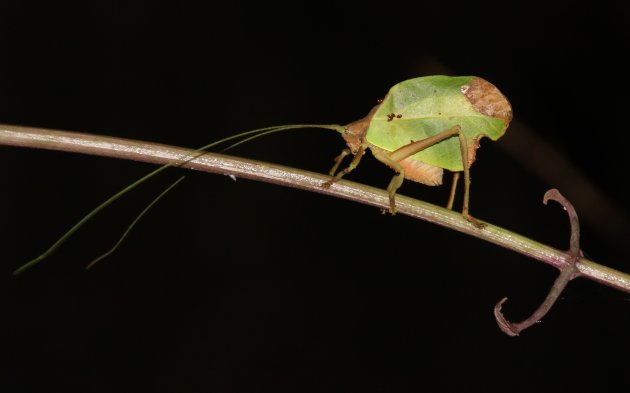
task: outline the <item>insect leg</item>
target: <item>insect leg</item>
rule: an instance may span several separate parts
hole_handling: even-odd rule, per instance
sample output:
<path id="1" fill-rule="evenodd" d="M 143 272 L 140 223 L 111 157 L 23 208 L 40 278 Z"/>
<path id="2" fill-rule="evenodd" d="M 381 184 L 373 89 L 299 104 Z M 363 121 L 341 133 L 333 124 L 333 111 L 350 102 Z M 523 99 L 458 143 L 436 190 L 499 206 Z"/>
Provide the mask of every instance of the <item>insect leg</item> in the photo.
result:
<path id="1" fill-rule="evenodd" d="M 380 149 L 372 148 L 372 152 L 377 159 L 395 170 L 397 174 L 393 177 L 387 189 L 389 193 L 390 205 L 390 213 L 395 214 L 396 210 L 395 205 L 395 194 L 398 188 L 401 186 L 404 179 L 404 171 L 399 162 L 419 152 L 444 140 L 458 135 L 461 131 L 460 126 L 456 126 L 428 138 L 421 140 L 412 142 L 390 153 Z"/>
<path id="2" fill-rule="evenodd" d="M 341 179 L 342 177 L 356 168 L 365 152 L 367 145 L 362 143 L 357 150 L 351 163 L 344 169 L 336 174 L 333 178 L 326 182 L 322 184 L 322 187 L 328 188 L 334 183 Z M 347 153 L 344 153 L 349 149 L 344 149 L 340 155 L 336 158 L 336 162 L 335 166 L 331 170 L 331 174 L 336 170 L 340 163 Z"/>
<path id="3" fill-rule="evenodd" d="M 459 178 L 460 176 L 460 172 L 454 172 L 453 175 L 451 188 L 449 198 L 447 204 L 447 209 L 452 210 Z"/>
<path id="4" fill-rule="evenodd" d="M 462 159 L 463 166 L 464 170 L 464 199 L 463 204 L 462 215 L 470 222 L 478 228 L 482 228 L 484 224 L 482 224 L 469 214 L 469 205 L 470 177 L 470 166 L 468 158 L 468 148 L 466 138 L 463 132 L 459 132 L 458 136 L 459 136 Z"/>
<path id="5" fill-rule="evenodd" d="M 398 162 L 442 141 L 451 137 L 458 136 L 460 142 L 460 146 L 464 171 L 464 199 L 462 213 L 465 218 L 474 225 L 479 228 L 484 226 L 480 223 L 469 214 L 469 200 L 470 178 L 468 159 L 468 148 L 466 138 L 459 125 L 456 126 L 432 136 L 419 141 L 415 141 L 407 145 L 403 146 L 389 154 L 389 158 L 394 161 Z M 453 190 L 448 205 L 452 204 L 451 198 L 455 195 Z"/>
<path id="6" fill-rule="evenodd" d="M 389 211 L 393 216 L 396 212 L 395 197 L 396 192 L 400 187 L 404 180 L 404 170 L 398 161 L 391 159 L 391 154 L 384 150 L 380 149 L 372 148 L 372 152 L 375 157 L 376 158 L 391 168 L 395 170 L 396 174 L 392 178 L 387 188 L 389 195 L 390 207 Z"/>
<path id="7" fill-rule="evenodd" d="M 400 161 L 436 144 L 446 139 L 456 136 L 461 133 L 461 127 L 457 125 L 449 129 L 441 132 L 435 135 L 421 140 L 415 141 L 401 147 L 389 154 L 389 157 L 394 161 Z"/>
<path id="8" fill-rule="evenodd" d="M 342 151 L 335 159 L 335 163 L 331 170 L 329 171 L 329 175 L 331 176 L 335 176 L 335 172 L 336 173 L 339 166 L 345 157 L 351 153 L 350 149 L 346 148 L 342 150 Z"/>

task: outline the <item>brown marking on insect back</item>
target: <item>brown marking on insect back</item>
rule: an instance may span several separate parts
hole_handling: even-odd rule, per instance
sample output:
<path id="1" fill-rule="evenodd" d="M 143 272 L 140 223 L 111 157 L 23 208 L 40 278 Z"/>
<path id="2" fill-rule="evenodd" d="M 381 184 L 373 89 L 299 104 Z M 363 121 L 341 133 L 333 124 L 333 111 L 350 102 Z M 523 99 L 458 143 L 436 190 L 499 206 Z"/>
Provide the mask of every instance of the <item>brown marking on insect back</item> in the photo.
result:
<path id="1" fill-rule="evenodd" d="M 386 115 L 387 118 L 387 122 L 389 122 L 395 119 L 396 118 L 400 119 L 401 117 L 402 119 L 402 114 L 399 114 L 391 113 Z"/>
<path id="2" fill-rule="evenodd" d="M 461 86 L 460 90 L 467 98 L 473 106 L 475 110 L 485 115 L 497 118 L 502 119 L 507 127 L 512 119 L 512 109 L 508 100 L 494 85 L 482 78 L 474 76 L 469 84 Z"/>
<path id="3" fill-rule="evenodd" d="M 475 110 L 485 115 L 497 118 L 502 120 L 507 128 L 512 119 L 512 109 L 508 100 L 494 85 L 482 78 L 478 77 L 473 77 L 470 83 L 460 87 L 460 91 L 465 95 Z M 479 140 L 483 135 L 473 139 L 471 144 L 468 147 L 468 165 L 470 166 L 475 161 L 476 151 L 480 145 Z"/>

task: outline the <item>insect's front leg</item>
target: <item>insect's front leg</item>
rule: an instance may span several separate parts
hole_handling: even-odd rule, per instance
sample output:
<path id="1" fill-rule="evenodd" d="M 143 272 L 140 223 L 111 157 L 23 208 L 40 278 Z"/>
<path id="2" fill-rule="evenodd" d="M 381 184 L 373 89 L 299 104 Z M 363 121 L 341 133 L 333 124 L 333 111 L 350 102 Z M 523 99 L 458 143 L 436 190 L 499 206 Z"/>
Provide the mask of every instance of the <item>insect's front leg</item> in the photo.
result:
<path id="1" fill-rule="evenodd" d="M 335 159 L 335 163 L 334 165 L 329 172 L 329 175 L 334 177 L 338 169 L 338 168 L 345 157 L 351 154 L 351 150 L 348 148 L 346 148 L 342 150 L 342 151 Z"/>
<path id="2" fill-rule="evenodd" d="M 333 177 L 328 181 L 322 184 L 322 187 L 328 188 L 334 183 L 341 179 L 342 177 L 350 172 L 356 168 L 360 162 L 364 154 L 368 144 L 361 144 L 357 150 L 352 161 L 346 168 L 334 175 L 336 171 L 344 157 L 350 153 L 350 149 L 344 149 L 340 155 L 334 160 L 336 160 L 335 164 L 331 170 L 330 173 Z"/>

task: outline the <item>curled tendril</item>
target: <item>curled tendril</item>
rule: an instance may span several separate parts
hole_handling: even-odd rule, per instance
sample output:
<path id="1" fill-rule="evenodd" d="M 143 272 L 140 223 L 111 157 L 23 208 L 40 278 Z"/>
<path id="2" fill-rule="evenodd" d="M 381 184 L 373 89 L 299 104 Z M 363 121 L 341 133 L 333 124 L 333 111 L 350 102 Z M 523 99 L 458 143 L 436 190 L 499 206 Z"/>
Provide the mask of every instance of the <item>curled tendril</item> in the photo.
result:
<path id="1" fill-rule="evenodd" d="M 546 192 L 543 198 L 543 203 L 546 205 L 549 200 L 553 200 L 561 204 L 568 214 L 571 228 L 570 245 L 566 262 L 560 269 L 560 273 L 542 304 L 535 310 L 531 316 L 519 323 L 514 323 L 507 320 L 501 312 L 502 306 L 507 300 L 507 296 L 500 300 L 494 307 L 494 314 L 500 329 L 509 336 L 518 336 L 520 332 L 537 323 L 546 315 L 567 285 L 569 281 L 579 275 L 577 267 L 577 263 L 581 256 L 580 245 L 580 232 L 578 216 L 572 204 L 556 189 L 551 189 Z"/>

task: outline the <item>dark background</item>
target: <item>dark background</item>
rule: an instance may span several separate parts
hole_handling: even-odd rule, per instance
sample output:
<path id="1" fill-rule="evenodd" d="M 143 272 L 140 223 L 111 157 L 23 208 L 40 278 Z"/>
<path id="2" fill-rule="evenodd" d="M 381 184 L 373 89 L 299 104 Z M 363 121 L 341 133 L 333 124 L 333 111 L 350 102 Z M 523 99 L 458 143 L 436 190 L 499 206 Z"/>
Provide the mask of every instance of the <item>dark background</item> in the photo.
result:
<path id="1" fill-rule="evenodd" d="M 120 250 L 89 273 L 82 267 L 114 242 L 135 214 L 183 170 L 175 169 L 132 192 L 92 222 L 49 259 L 23 276 L 11 277 L 12 270 L 39 253 L 96 204 L 152 169 L 151 165 L 64 153 L 4 147 L 0 148 L 2 223 L 0 255 L 1 356 L 0 391 L 162 392 L 239 391 L 333 392 L 490 391 L 627 391 L 630 387 L 627 365 L 630 295 L 584 280 L 575 280 L 543 322 L 513 339 L 498 331 L 491 307 L 503 296 L 511 298 L 503 309 L 509 319 L 520 320 L 537 307 L 557 274 L 553 268 L 481 241 L 410 217 L 381 215 L 377 209 L 316 194 L 221 176 L 193 173 L 141 222 Z M 584 221 L 582 247 L 597 262 L 629 272 L 628 178 L 628 91 L 629 7 L 621 2 L 600 1 L 588 8 L 569 1 L 519 1 L 500 4 L 432 2 L 356 4 L 334 3 L 249 4 L 237 1 L 211 5 L 95 1 L 69 5 L 1 1 L 0 6 L 0 122 L 111 135 L 192 147 L 244 130 L 278 124 L 303 123 L 347 123 L 361 117 L 398 81 L 434 73 L 482 76 L 497 85 L 512 102 L 516 122 L 531 129 L 564 156 L 621 210 L 614 225 L 598 228 Z M 542 180 L 501 146 L 485 140 L 473 169 L 472 212 L 479 217 L 559 248 L 568 247 L 568 222 L 561 207 L 541 205 L 542 194 L 557 183 Z M 344 142 L 329 131 L 304 130 L 267 137 L 235 150 L 234 154 L 326 173 Z M 392 173 L 369 156 L 349 179 L 385 188 Z M 407 182 L 400 193 L 443 205 L 448 187 L 431 188 Z M 581 189 L 560 190 L 577 198 Z M 600 207 L 582 203 L 577 212 Z"/>

